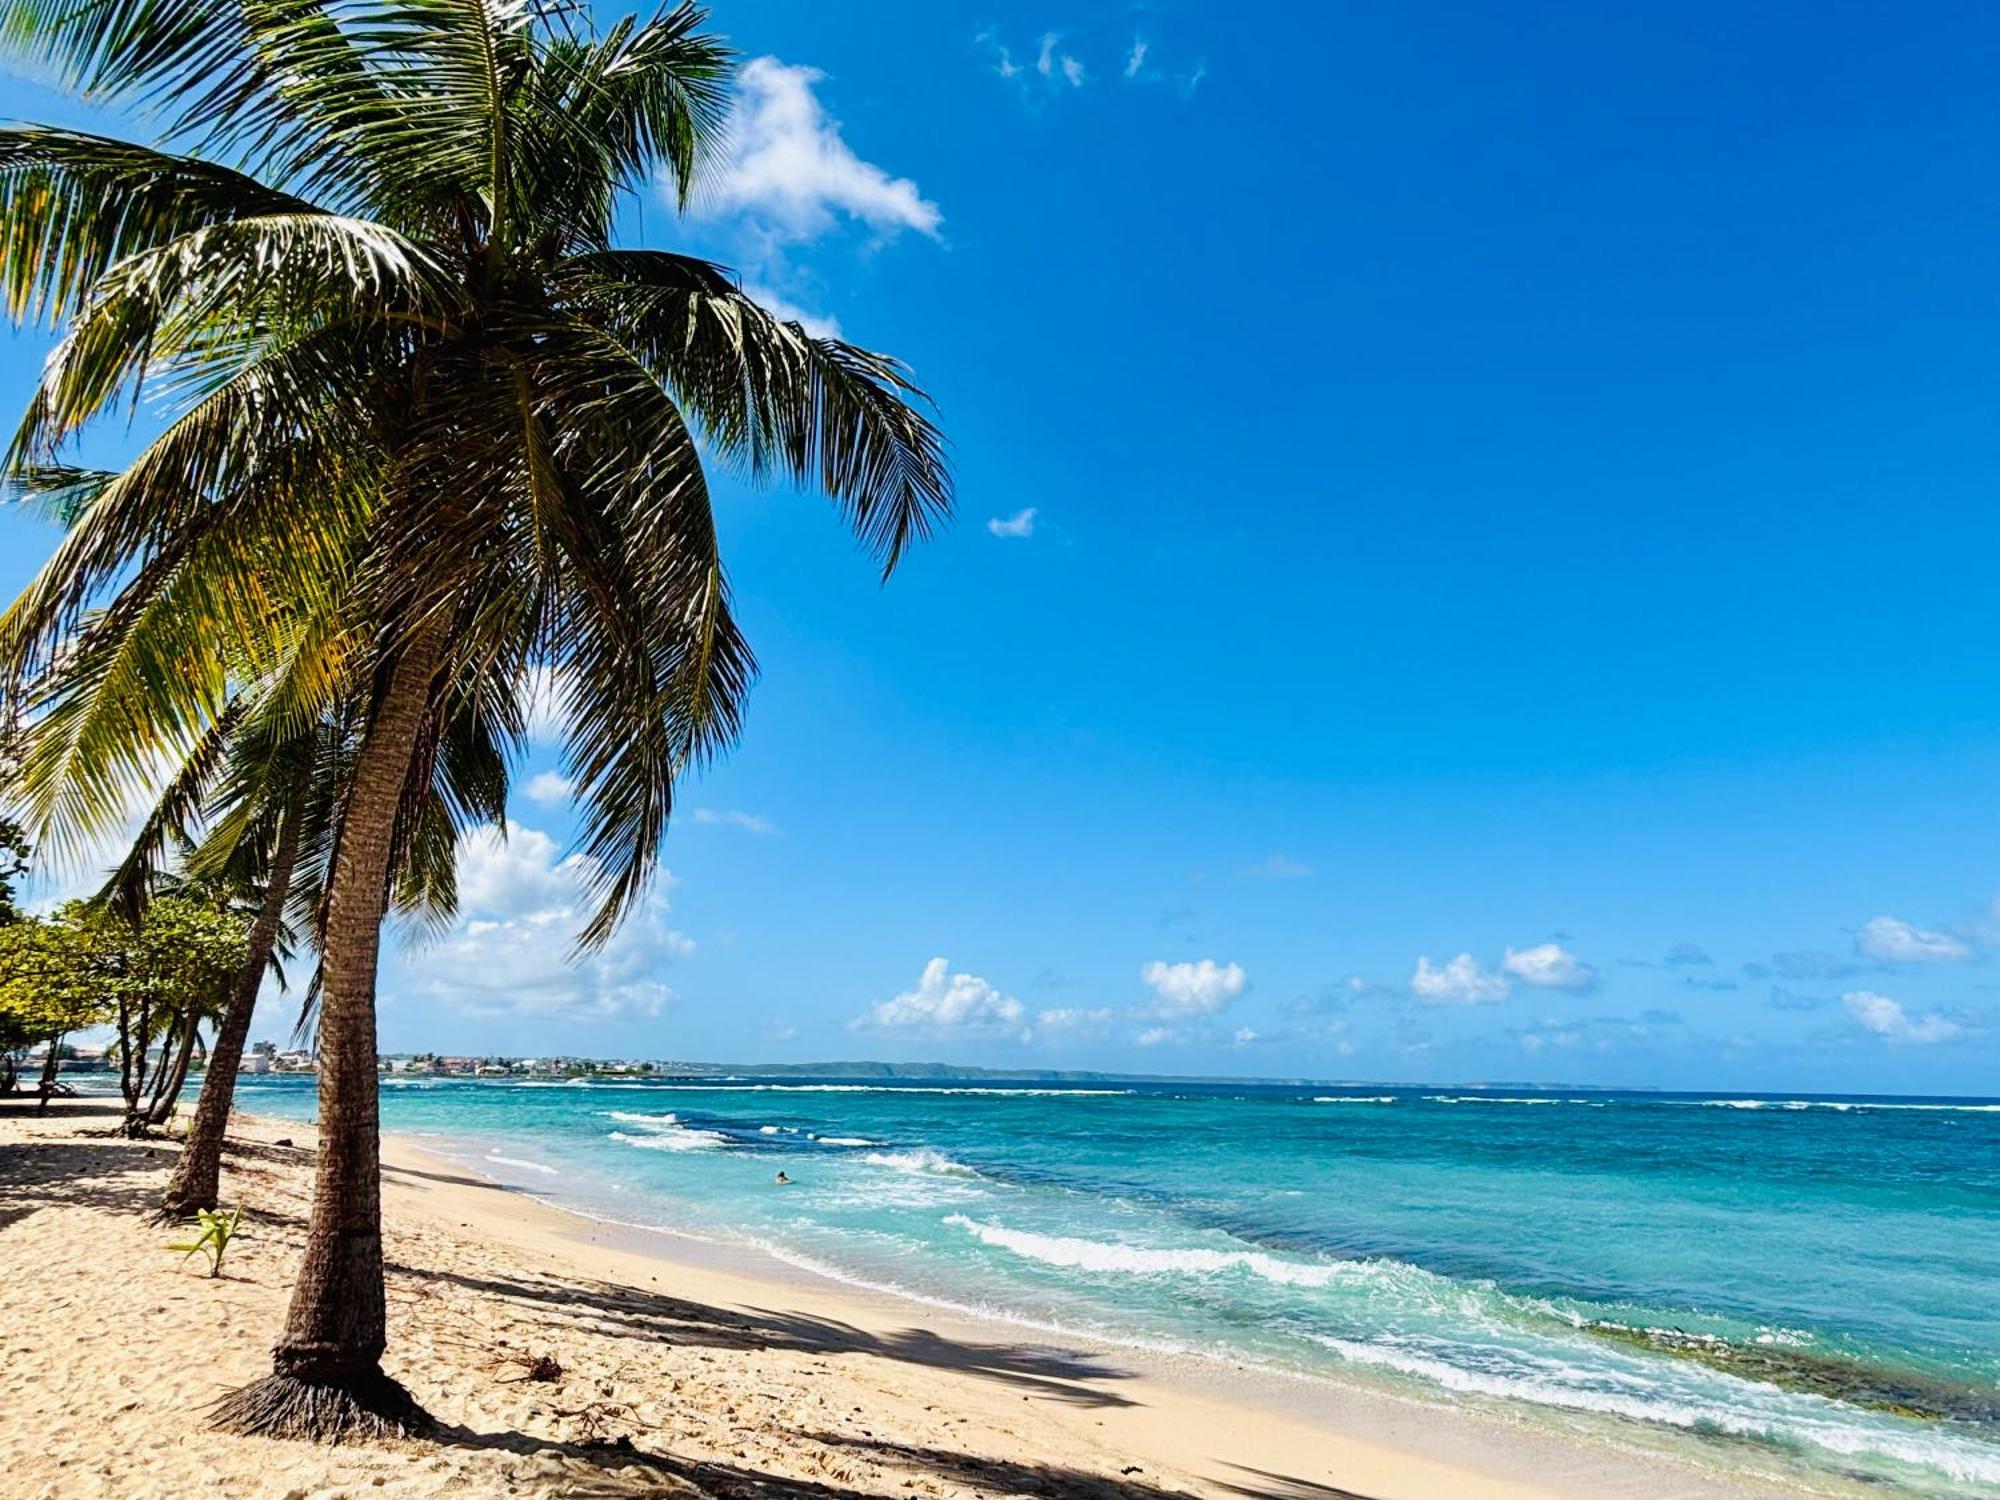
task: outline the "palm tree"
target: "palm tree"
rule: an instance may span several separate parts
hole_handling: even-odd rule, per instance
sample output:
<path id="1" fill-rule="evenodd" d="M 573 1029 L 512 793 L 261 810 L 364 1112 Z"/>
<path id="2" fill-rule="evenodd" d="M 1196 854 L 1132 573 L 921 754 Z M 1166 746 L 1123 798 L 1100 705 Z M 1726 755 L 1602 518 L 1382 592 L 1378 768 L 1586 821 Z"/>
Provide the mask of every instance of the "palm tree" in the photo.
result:
<path id="1" fill-rule="evenodd" d="M 166 149 L 43 127 L 0 131 L 0 278 L 17 317 L 44 317 L 65 329 L 14 445 L 15 463 L 44 462 L 146 379 L 177 402 L 164 432 L 87 505 L 50 562 L 0 624 L 0 673 L 33 678 L 78 648 L 124 687 L 124 712 L 90 719 L 38 779 L 38 825 L 62 839 L 108 822 L 118 797 L 167 756 L 180 760 L 227 703 L 232 670 L 283 662 L 322 621 L 339 636 L 338 669 L 304 676 L 294 709 L 304 724 L 346 699 L 362 706 L 327 879 L 320 976 L 320 1147 L 307 1245 L 271 1376 L 220 1402 L 215 1420 L 232 1430 L 330 1437 L 409 1430 L 424 1417 L 379 1365 L 386 1340 L 380 1233 L 374 1007 L 378 947 L 406 787 L 439 735 L 451 686 L 473 682 L 495 716 L 515 722 L 535 681 L 554 680 L 583 824 L 578 846 L 599 904 L 579 942 L 601 943 L 647 886 L 679 776 L 733 743 L 755 664 L 731 614 L 697 434 L 725 463 L 827 491 L 887 573 L 950 509 L 942 441 L 898 362 L 776 319 L 704 260 L 614 244 L 616 205 L 664 176 L 685 203 L 725 111 L 732 58 L 689 5 L 586 32 L 571 7 L 484 0 L 0 0 L 0 34 L 97 97 L 156 109 Z"/>

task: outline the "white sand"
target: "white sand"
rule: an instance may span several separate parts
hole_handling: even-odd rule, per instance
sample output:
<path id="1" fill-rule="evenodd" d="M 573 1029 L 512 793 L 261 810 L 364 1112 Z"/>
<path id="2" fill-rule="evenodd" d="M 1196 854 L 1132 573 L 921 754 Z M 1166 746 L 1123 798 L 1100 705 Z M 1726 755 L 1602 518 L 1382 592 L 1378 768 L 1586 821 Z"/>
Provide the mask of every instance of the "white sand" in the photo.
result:
<path id="1" fill-rule="evenodd" d="M 1504 1500 L 1622 1494 L 1689 1500 L 1725 1492 L 1678 1469 L 1501 1430 L 1447 1411 L 1325 1393 L 1289 1412 L 1117 1351 L 1056 1346 L 1035 1336 L 824 1282 L 660 1255 L 658 1246 L 535 1203 L 397 1140 L 385 1146 L 391 1345 L 384 1364 L 443 1426 L 436 1439 L 336 1449 L 217 1435 L 202 1426 L 204 1405 L 263 1373 L 301 1241 L 311 1131 L 287 1122 L 237 1118 L 223 1201 L 246 1207 L 246 1230 L 217 1281 L 163 1248 L 178 1235 L 146 1219 L 178 1147 L 113 1139 L 103 1107 L 62 1104 L 45 1116 L 12 1101 L 0 1105 L 0 1495 L 56 1499 L 300 1496 L 794 1496 L 1207 1495 L 1279 1500 Z M 517 1355 L 557 1359 L 560 1379 L 527 1381 Z"/>

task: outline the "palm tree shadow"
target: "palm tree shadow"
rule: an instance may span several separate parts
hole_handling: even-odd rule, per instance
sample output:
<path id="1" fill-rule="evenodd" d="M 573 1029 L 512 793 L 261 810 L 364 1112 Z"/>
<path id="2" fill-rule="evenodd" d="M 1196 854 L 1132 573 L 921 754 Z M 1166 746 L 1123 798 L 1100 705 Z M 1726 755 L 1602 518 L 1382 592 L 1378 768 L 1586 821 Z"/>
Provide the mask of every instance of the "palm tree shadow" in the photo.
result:
<path id="1" fill-rule="evenodd" d="M 842 1321 L 791 1311 L 757 1308 L 729 1310 L 642 1289 L 580 1278 L 501 1278 L 391 1264 L 390 1272 L 420 1281 L 447 1282 L 484 1295 L 531 1303 L 568 1324 L 607 1336 L 727 1350 L 765 1349 L 820 1355 L 864 1354 L 924 1367 L 965 1373 L 1000 1381 L 1030 1396 L 1087 1408 L 1121 1408 L 1138 1403 L 1097 1383 L 1129 1378 L 1129 1372 L 1085 1352 L 1049 1346 L 947 1339 L 928 1329 L 915 1327 L 879 1334 Z"/>
<path id="2" fill-rule="evenodd" d="M 158 1186 L 149 1180 L 131 1180 L 163 1165 L 162 1148 L 148 1142 L 105 1141 L 102 1145 L 71 1137 L 15 1144 L 0 1152 L 0 1229 L 11 1225 L 46 1207 L 63 1206 L 98 1208 L 121 1213 L 151 1211 Z"/>
<path id="3" fill-rule="evenodd" d="M 834 1449 L 870 1470 L 874 1482 L 865 1488 L 846 1481 L 838 1463 L 828 1479 L 810 1479 L 773 1474 L 742 1464 L 680 1458 L 646 1449 L 623 1439 L 602 1443 L 558 1443 L 515 1432 L 481 1433 L 459 1426 L 437 1431 L 437 1440 L 465 1447 L 560 1458 L 568 1469 L 559 1492 L 576 1500 L 626 1500 L 689 1492 L 721 1500 L 874 1500 L 887 1487 L 933 1489 L 941 1481 L 988 1494 L 1052 1496 L 1068 1500 L 1192 1500 L 1188 1492 L 1149 1480 L 1135 1469 L 1114 1477 L 1057 1463 L 992 1458 L 941 1448 L 818 1432 L 798 1433 L 798 1439 Z M 1261 1470 L 1230 1465 L 1248 1481 L 1224 1483 L 1222 1489 L 1250 1500 L 1372 1500 L 1357 1492 Z"/>
<path id="4" fill-rule="evenodd" d="M 1219 1486 L 1228 1493 L 1248 1497 L 1252 1500 L 1373 1500 L 1368 1496 L 1340 1487 L 1251 1467 L 1231 1463 L 1223 1466 L 1247 1477 L 1253 1482 L 1219 1481 Z"/>

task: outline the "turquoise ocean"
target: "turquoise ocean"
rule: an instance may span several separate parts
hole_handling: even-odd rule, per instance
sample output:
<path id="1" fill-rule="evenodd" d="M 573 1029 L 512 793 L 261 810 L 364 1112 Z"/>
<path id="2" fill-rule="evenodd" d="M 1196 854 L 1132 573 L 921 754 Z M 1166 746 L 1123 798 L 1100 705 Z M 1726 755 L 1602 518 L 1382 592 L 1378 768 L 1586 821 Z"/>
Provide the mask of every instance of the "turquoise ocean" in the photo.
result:
<path id="1" fill-rule="evenodd" d="M 441 1080 L 385 1079 L 383 1123 L 501 1182 L 613 1224 L 733 1241 L 838 1279 L 1037 1328 L 1261 1367 L 1311 1401 L 1314 1383 L 1348 1382 L 1485 1408 L 1504 1421 L 1548 1427 L 1830 1493 L 2000 1496 L 2000 1102 L 1969 1099 L 1882 1099 L 1193 1084 L 1062 1086 L 735 1078 L 664 1083 Z M 306 1119 L 315 1107 L 311 1078 L 243 1078 L 240 1108 Z"/>

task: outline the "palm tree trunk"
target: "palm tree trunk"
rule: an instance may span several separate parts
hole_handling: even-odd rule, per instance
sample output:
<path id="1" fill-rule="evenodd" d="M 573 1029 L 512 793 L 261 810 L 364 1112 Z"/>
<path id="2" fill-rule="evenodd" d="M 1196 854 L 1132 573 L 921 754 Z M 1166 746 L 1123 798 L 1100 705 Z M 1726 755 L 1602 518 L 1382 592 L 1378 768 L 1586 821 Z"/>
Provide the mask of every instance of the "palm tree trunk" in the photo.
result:
<path id="1" fill-rule="evenodd" d="M 262 902 L 249 934 L 249 953 L 219 1027 L 204 1076 L 194 1119 L 178 1165 L 161 1201 L 161 1216 L 188 1217 L 200 1209 L 217 1207 L 220 1163 L 234 1090 L 257 999 L 280 928 L 297 861 L 305 788 L 297 787 L 283 813 Z"/>
<path id="2" fill-rule="evenodd" d="M 163 1049 L 161 1072 L 155 1083 L 154 1097 L 146 1117 L 147 1124 L 154 1127 L 162 1125 L 171 1115 L 188 1072 L 198 1034 L 198 1018 L 191 1007 L 183 1019 L 178 1046 L 170 1068 Z"/>
<path id="3" fill-rule="evenodd" d="M 395 821 L 444 645 L 441 628 L 424 626 L 392 667 L 357 754 L 333 861 L 321 966 L 317 1166 L 307 1240 L 271 1375 L 224 1398 L 214 1410 L 213 1425 L 235 1432 L 324 1439 L 406 1435 L 429 1422 L 404 1389 L 379 1370 L 386 1342 L 386 1307 L 381 1238 L 375 989 L 380 932 L 387 903 Z"/>
<path id="4" fill-rule="evenodd" d="M 54 1092 L 59 1071 L 59 1052 L 61 1037 L 53 1034 L 48 1041 L 44 1067 L 39 1084 L 39 1110 L 45 1111 Z"/>

